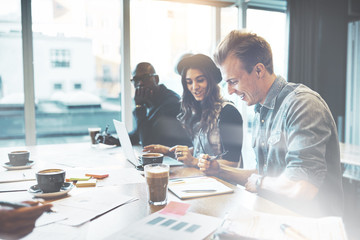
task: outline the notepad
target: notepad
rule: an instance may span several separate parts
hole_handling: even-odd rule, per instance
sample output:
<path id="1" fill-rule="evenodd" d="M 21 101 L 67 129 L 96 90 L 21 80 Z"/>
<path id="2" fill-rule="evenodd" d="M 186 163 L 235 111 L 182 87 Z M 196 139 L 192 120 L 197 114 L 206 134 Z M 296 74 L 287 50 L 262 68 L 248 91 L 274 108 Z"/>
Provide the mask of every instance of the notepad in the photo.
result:
<path id="1" fill-rule="evenodd" d="M 184 178 L 174 179 L 169 181 L 169 190 L 175 194 L 178 198 L 182 199 L 187 199 L 200 197 L 216 195 L 230 193 L 234 192 L 234 190 L 215 179 L 210 177 L 202 176 L 200 177 L 196 177 Z"/>

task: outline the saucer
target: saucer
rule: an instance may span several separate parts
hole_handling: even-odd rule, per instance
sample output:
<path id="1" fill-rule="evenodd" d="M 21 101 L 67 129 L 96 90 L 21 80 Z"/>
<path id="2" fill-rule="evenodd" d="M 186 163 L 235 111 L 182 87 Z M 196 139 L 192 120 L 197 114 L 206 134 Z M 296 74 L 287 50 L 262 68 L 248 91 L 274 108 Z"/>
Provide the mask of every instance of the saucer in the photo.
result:
<path id="1" fill-rule="evenodd" d="M 32 194 L 36 197 L 43 198 L 56 198 L 64 196 L 70 191 L 74 188 L 74 184 L 73 184 L 69 182 L 65 182 L 61 188 L 59 192 L 43 193 L 43 191 L 36 185 L 31 186 L 28 190 L 28 192 Z"/>
<path id="2" fill-rule="evenodd" d="M 34 161 L 30 160 L 24 165 L 16 166 L 10 164 L 10 162 L 7 162 L 3 164 L 3 167 L 9 170 L 15 170 L 28 169 L 32 167 L 35 163 Z"/>

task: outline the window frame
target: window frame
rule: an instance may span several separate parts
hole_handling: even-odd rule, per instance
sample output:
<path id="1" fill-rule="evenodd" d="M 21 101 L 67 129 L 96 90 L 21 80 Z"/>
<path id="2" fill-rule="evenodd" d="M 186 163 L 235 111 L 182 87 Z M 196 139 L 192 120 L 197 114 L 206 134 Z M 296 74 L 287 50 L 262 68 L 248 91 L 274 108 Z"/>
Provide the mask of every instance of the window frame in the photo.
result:
<path id="1" fill-rule="evenodd" d="M 24 89 L 24 94 L 25 98 L 24 105 L 25 129 L 25 145 L 36 145 L 36 126 L 34 76 L 33 55 L 33 37 L 32 30 L 31 1 L 25 0 L 21 0 L 22 37 L 23 49 Z M 217 0 L 212 0 L 211 3 L 218 2 L 220 5 L 215 5 L 207 4 L 215 7 L 216 14 L 213 22 L 214 26 L 214 44 L 218 44 L 220 40 L 221 26 L 221 13 L 220 9 L 227 6 L 234 5 L 238 8 L 238 28 L 242 28 L 246 27 L 246 12 L 247 8 L 259 8 L 271 11 L 275 9 L 279 11 L 284 11 L 283 5 L 286 4 L 286 0 L 279 4 L 279 1 L 271 0 L 272 1 L 256 0 L 247 1 L 243 0 L 238 1 L 232 0 L 228 0 L 226 6 L 221 5 L 225 1 Z M 121 13 L 122 14 L 120 23 L 122 31 L 121 32 L 122 36 L 121 49 L 121 63 L 120 75 L 122 79 L 130 79 L 131 74 L 130 63 L 130 0 L 122 0 Z M 122 118 L 128 129 L 132 129 L 132 108 L 131 85 L 130 81 L 121 81 L 122 101 Z M 246 121 L 246 116 L 244 116 L 244 120 Z M 245 106 L 242 107 L 244 110 Z"/>

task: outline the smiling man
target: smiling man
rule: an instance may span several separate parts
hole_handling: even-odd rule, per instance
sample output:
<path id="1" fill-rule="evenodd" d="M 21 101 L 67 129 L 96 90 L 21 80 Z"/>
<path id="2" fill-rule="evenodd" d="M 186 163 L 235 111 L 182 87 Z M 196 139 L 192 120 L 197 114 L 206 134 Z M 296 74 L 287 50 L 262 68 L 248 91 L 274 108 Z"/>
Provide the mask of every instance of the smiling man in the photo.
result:
<path id="1" fill-rule="evenodd" d="M 338 136 L 335 123 L 329 108 L 320 95 L 304 85 L 286 82 L 281 76 L 276 76 L 273 70 L 272 52 L 269 44 L 262 38 L 255 34 L 238 31 L 231 31 L 219 45 L 215 54 L 215 60 L 222 70 L 223 77 L 227 83 L 229 94 L 237 94 L 248 106 L 255 105 L 255 113 L 252 142 L 256 157 L 257 167 L 252 170 L 239 169 L 219 164 L 215 161 L 200 160 L 198 166 L 208 174 L 216 175 L 229 181 L 239 183 L 245 186 L 248 191 L 260 193 L 305 215 L 313 216 L 342 215 L 343 203 L 343 197 Z"/>

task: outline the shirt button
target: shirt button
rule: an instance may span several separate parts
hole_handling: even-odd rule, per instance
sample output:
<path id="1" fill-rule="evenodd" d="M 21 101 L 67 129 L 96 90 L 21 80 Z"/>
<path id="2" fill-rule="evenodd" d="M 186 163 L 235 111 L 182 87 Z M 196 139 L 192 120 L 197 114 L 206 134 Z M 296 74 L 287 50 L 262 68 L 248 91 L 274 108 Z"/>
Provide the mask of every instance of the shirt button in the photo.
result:
<path id="1" fill-rule="evenodd" d="M 268 168 L 267 167 L 267 164 L 264 164 L 264 169 Z"/>
<path id="2" fill-rule="evenodd" d="M 263 143 L 262 141 L 261 146 L 264 146 L 264 142 Z"/>
<path id="3" fill-rule="evenodd" d="M 262 118 L 261 122 L 264 123 L 265 122 Z"/>

